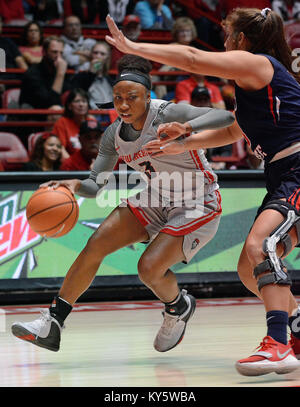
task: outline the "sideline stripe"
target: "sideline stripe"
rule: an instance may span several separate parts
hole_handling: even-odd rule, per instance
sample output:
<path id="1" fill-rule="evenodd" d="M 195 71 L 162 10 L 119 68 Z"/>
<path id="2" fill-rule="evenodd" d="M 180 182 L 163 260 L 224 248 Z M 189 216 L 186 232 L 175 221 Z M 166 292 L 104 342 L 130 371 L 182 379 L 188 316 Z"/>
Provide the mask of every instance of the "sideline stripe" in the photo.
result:
<path id="1" fill-rule="evenodd" d="M 134 310 L 157 309 L 163 309 L 163 303 L 156 301 L 135 301 L 127 302 L 123 302 L 114 302 L 92 303 L 85 303 L 75 304 L 72 312 L 82 312 L 105 311 L 123 311 Z M 262 301 L 254 297 L 252 298 L 244 297 L 246 298 L 206 299 L 197 300 L 197 307 L 233 306 L 262 305 Z M 0 307 L 0 309 L 4 310 L 6 315 L 29 314 L 34 314 L 39 313 L 41 309 L 47 309 L 50 305 L 26 305 L 22 306 L 8 306 Z M 300 297 L 296 298 L 297 302 L 300 303 Z"/>

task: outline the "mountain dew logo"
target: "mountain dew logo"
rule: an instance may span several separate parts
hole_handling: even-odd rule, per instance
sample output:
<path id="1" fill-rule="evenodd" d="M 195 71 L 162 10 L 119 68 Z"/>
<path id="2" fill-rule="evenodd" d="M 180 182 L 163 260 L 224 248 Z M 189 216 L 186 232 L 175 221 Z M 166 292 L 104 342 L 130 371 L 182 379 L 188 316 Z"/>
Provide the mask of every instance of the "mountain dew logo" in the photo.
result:
<path id="1" fill-rule="evenodd" d="M 20 209 L 20 204 L 22 193 L 14 193 L 14 194 L 7 196 L 3 199 L 0 199 L 0 265 L 9 260 L 29 250 L 33 247 L 42 242 L 43 238 L 32 230 L 29 225 L 26 216 L 26 209 L 24 208 Z"/>

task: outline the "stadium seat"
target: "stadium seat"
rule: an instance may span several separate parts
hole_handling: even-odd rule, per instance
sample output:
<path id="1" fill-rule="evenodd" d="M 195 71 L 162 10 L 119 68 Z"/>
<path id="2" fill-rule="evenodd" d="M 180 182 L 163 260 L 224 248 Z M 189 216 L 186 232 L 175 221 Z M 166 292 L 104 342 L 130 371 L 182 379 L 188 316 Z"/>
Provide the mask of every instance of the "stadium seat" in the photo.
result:
<path id="1" fill-rule="evenodd" d="M 19 108 L 19 104 L 20 92 L 21 92 L 20 88 L 13 88 L 11 89 L 5 90 L 2 95 L 2 105 L 3 109 L 15 109 Z"/>
<path id="2" fill-rule="evenodd" d="M 24 26 L 31 20 L 29 20 L 25 18 L 19 18 L 17 19 L 12 19 L 6 22 L 7 25 L 16 26 Z"/>
<path id="3" fill-rule="evenodd" d="M 61 19 L 57 18 L 59 19 L 54 19 L 49 21 L 48 24 L 51 26 L 55 26 L 53 25 L 61 27 L 63 24 L 63 19 Z"/>
<path id="4" fill-rule="evenodd" d="M 232 144 L 232 154 L 229 156 L 212 156 L 212 161 L 215 162 L 225 162 L 229 167 L 232 166 L 236 165 L 237 166 L 241 165 L 241 166 L 245 165 L 245 161 L 247 157 L 247 151 L 245 145 L 245 139 L 241 139 L 236 142 Z"/>
<path id="5" fill-rule="evenodd" d="M 40 136 L 44 134 L 44 132 L 36 132 L 38 133 L 33 133 L 28 136 L 28 141 L 27 139 L 28 145 L 28 151 L 29 155 L 31 155 L 34 148 L 34 146 L 37 140 Z"/>
<path id="6" fill-rule="evenodd" d="M 112 123 L 118 118 L 118 115 L 115 109 L 110 109 L 108 112 L 111 124 Z"/>
<path id="7" fill-rule="evenodd" d="M 0 160 L 5 170 L 15 170 L 20 169 L 23 163 L 28 162 L 29 160 L 28 154 L 26 149 L 19 138 L 13 133 L 0 132 Z"/>

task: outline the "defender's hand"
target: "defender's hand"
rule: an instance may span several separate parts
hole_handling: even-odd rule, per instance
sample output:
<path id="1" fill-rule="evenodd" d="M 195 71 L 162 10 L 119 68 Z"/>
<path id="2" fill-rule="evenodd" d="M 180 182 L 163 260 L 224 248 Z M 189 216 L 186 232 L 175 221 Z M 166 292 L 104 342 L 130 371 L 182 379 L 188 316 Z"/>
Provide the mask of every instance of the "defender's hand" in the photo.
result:
<path id="1" fill-rule="evenodd" d="M 106 20 L 111 36 L 105 35 L 105 39 L 110 45 L 114 46 L 119 50 L 124 53 L 130 53 L 134 46 L 134 42 L 131 41 L 124 36 L 121 30 L 119 30 L 113 19 L 108 15 L 107 14 Z"/>
<path id="2" fill-rule="evenodd" d="M 175 155 L 180 154 L 186 151 L 185 149 L 184 142 L 183 140 L 177 141 L 164 142 L 160 140 L 153 140 L 144 145 L 143 148 L 150 153 L 152 157 L 156 157 L 164 155 Z"/>

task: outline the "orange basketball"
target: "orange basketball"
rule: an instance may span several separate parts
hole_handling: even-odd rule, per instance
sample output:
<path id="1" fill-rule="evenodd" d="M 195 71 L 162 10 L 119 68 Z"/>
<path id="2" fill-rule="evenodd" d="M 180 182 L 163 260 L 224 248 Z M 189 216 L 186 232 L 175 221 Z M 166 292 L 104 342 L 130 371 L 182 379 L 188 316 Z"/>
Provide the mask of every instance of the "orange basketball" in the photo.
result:
<path id="1" fill-rule="evenodd" d="M 66 235 L 75 225 L 78 219 L 79 213 L 79 207 L 75 197 L 73 195 L 66 187 L 61 186 L 56 189 L 48 188 L 39 188 L 30 198 L 26 207 L 26 214 L 29 225 L 34 231 L 44 237 L 55 238 Z"/>

